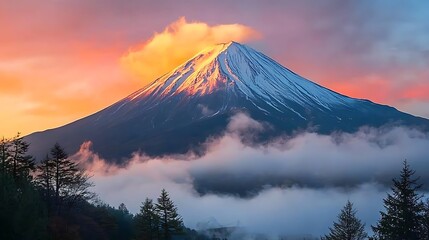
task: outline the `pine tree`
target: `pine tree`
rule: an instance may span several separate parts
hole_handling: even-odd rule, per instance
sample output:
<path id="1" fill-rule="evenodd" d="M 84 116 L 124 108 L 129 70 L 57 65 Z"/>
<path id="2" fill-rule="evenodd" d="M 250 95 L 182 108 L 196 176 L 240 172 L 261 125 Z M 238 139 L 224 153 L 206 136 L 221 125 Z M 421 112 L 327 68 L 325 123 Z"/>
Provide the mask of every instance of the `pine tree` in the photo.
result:
<path id="1" fill-rule="evenodd" d="M 356 210 L 354 210 L 353 205 L 349 200 L 347 203 L 341 211 L 341 212 L 338 216 L 338 222 L 334 222 L 333 228 L 329 228 L 331 232 L 322 239 L 327 240 L 362 240 L 368 238 L 367 234 L 364 229 L 365 225 L 361 223 L 361 222 L 356 216 Z"/>
<path id="2" fill-rule="evenodd" d="M 66 205 L 71 208 L 76 202 L 88 200 L 94 197 L 94 194 L 88 190 L 93 185 L 89 180 L 89 176 L 79 167 L 77 163 L 68 158 L 67 154 L 61 146 L 57 142 L 51 150 L 51 156 L 46 158 L 38 167 L 39 173 L 37 176 L 37 181 L 44 191 L 48 199 L 53 198 L 54 205 L 55 203 L 57 215 L 60 211 L 61 206 Z"/>
<path id="3" fill-rule="evenodd" d="M 19 179 L 19 183 L 8 171 L 4 176 L 0 171 L 0 227 L 0 239 L 20 239 L 24 240 L 29 239 L 47 239 L 46 233 L 47 225 L 47 216 L 44 204 L 41 200 L 39 194 L 36 190 L 31 182 L 26 179 Z"/>
<path id="4" fill-rule="evenodd" d="M 141 207 L 139 212 L 136 217 L 136 227 L 137 231 L 136 236 L 137 234 L 138 239 L 144 240 L 148 240 L 159 239 L 160 234 L 159 229 L 159 224 L 160 222 L 154 205 L 152 199 L 146 198 Z"/>
<path id="5" fill-rule="evenodd" d="M 53 173 L 54 167 L 53 162 L 49 157 L 49 155 L 46 155 L 45 159 L 42 161 L 40 163 L 37 167 L 37 171 L 38 175 L 36 175 L 36 182 L 42 191 L 43 196 L 49 208 L 51 204 L 53 189 L 53 181 L 54 171 Z"/>
<path id="6" fill-rule="evenodd" d="M 378 225 L 372 227 L 373 230 L 377 239 L 384 240 L 420 239 L 422 217 L 424 206 L 420 199 L 423 197 L 416 192 L 422 187 L 418 182 L 418 178 L 411 178 L 416 173 L 410 167 L 406 161 L 404 161 L 399 180 L 393 179 L 392 193 L 388 195 L 384 202 L 385 212 L 381 212 L 381 218 L 377 224 Z"/>
<path id="7" fill-rule="evenodd" d="M 183 230 L 183 224 L 182 219 L 177 212 L 177 208 L 174 204 L 172 200 L 170 199 L 169 195 L 165 189 L 163 189 L 160 196 L 158 197 L 156 207 L 156 211 L 159 218 L 161 230 L 162 238 L 166 240 L 170 240 L 174 234 L 181 234 Z"/>
<path id="8" fill-rule="evenodd" d="M 29 148 L 29 144 L 23 140 L 19 133 L 19 134 L 10 141 L 9 150 L 9 163 L 6 164 L 10 166 L 11 170 L 10 169 L 11 174 L 16 180 L 21 179 L 30 179 L 30 172 L 35 169 L 35 161 L 33 157 L 27 154 Z"/>
<path id="9" fill-rule="evenodd" d="M 78 163 L 72 163 L 76 166 L 72 169 L 77 169 L 74 174 L 70 174 L 71 178 L 67 185 L 64 189 L 63 197 L 68 206 L 68 207 L 72 207 L 77 203 L 90 200 L 97 196 L 97 195 L 89 190 L 89 189 L 94 186 L 92 182 L 90 182 L 90 175 L 86 174 L 85 170 L 79 167 Z"/>
<path id="10" fill-rule="evenodd" d="M 9 165 L 10 152 L 9 154 L 10 146 L 10 140 L 3 137 L 0 141 L 0 170 L 2 175 L 5 176 L 7 171 L 8 171 Z"/>
<path id="11" fill-rule="evenodd" d="M 75 169 L 73 163 L 68 159 L 68 155 L 60 145 L 57 142 L 51 150 L 51 152 L 52 160 L 51 158 L 53 169 L 53 177 L 55 185 L 54 187 L 55 197 L 55 202 L 58 206 L 60 199 L 61 189 L 69 182 L 72 180 L 72 176 L 77 169 Z"/>
<path id="12" fill-rule="evenodd" d="M 122 203 L 118 206 L 118 210 L 124 214 L 129 214 L 129 212 L 125 204 L 123 203 Z"/>
<path id="13" fill-rule="evenodd" d="M 426 202 L 424 206 L 424 210 L 422 224 L 422 237 L 421 235 L 422 240 L 429 240 L 429 199 L 426 199 Z"/>
<path id="14" fill-rule="evenodd" d="M 31 156 L 27 155 L 29 144 L 24 141 L 19 135 L 12 139 L 1 138 L 0 143 L 0 224 L 1 228 L 0 235 L 0 239 L 47 239 L 46 233 L 47 217 L 44 204 L 41 200 L 39 194 L 31 181 L 31 177 L 30 173 L 34 168 L 34 160 Z"/>

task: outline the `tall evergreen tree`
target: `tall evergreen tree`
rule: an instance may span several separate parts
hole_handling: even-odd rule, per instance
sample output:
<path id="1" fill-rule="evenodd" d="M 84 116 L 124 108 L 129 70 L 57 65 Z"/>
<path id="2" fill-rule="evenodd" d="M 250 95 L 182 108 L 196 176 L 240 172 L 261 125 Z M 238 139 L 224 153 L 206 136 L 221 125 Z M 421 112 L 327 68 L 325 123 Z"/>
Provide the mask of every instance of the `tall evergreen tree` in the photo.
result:
<path id="1" fill-rule="evenodd" d="M 54 171 L 53 173 L 54 167 L 53 162 L 49 157 L 49 155 L 46 155 L 45 159 L 42 161 L 40 163 L 37 167 L 36 183 L 41 188 L 42 192 L 44 198 L 47 203 L 49 209 L 50 205 L 51 205 L 53 189 L 53 181 Z"/>
<path id="2" fill-rule="evenodd" d="M 144 202 L 140 208 L 140 212 L 137 214 L 135 219 L 136 223 L 136 233 L 137 237 L 141 240 L 150 240 L 159 239 L 160 235 L 159 223 L 160 223 L 155 207 L 153 203 L 152 199 L 146 198 Z"/>
<path id="3" fill-rule="evenodd" d="M 393 179 L 392 193 L 388 195 L 384 202 L 385 212 L 381 212 L 381 218 L 377 224 L 378 225 L 372 227 L 376 238 L 382 240 L 390 240 L 421 239 L 421 225 L 424 206 L 421 200 L 422 196 L 416 192 L 422 187 L 418 182 L 418 178 L 413 178 L 415 171 L 411 170 L 407 161 L 404 161 L 399 179 Z"/>
<path id="4" fill-rule="evenodd" d="M 7 173 L 4 175 L 0 173 L 0 225 L 0 239 L 20 239 L 24 240 L 37 239 L 47 239 L 47 215 L 45 205 L 41 200 L 38 193 L 32 184 L 26 179 L 19 179 L 19 184 L 11 174 Z"/>
<path id="5" fill-rule="evenodd" d="M 90 175 L 86 174 L 85 170 L 79 167 L 78 163 L 73 163 L 76 164 L 74 169 L 78 169 L 71 176 L 70 182 L 68 182 L 66 187 L 64 187 L 64 191 L 63 198 L 68 207 L 72 207 L 76 204 L 80 202 L 87 201 L 92 199 L 97 195 L 90 191 L 90 187 L 94 186 L 92 182 L 90 182 Z"/>
<path id="6" fill-rule="evenodd" d="M 129 212 L 125 204 L 123 203 L 122 203 L 118 206 L 118 210 L 123 213 L 125 214 L 129 214 Z"/>
<path id="7" fill-rule="evenodd" d="M 77 169 L 75 169 L 75 165 L 68 159 L 68 155 L 60 145 L 57 142 L 51 150 L 51 154 L 52 160 L 51 158 L 53 169 L 53 179 L 55 184 L 54 187 L 54 194 L 55 202 L 57 205 L 59 204 L 61 191 L 66 184 L 72 180 L 72 176 Z"/>
<path id="8" fill-rule="evenodd" d="M 62 205 L 67 204 L 69 207 L 78 202 L 91 199 L 95 195 L 88 189 L 93 185 L 89 181 L 89 177 L 84 170 L 80 168 L 77 162 L 72 161 L 64 150 L 59 144 L 55 144 L 50 153 L 52 155 L 46 158 L 38 167 L 39 173 L 37 176 L 38 182 L 43 189 L 48 199 L 53 198 L 53 202 L 55 205 L 58 214 Z"/>
<path id="9" fill-rule="evenodd" d="M 31 156 L 27 155 L 29 144 L 24 141 L 19 135 L 12 139 L 1 138 L 0 143 L 0 224 L 1 228 L 0 235 L 0 239 L 46 239 L 46 227 L 47 221 L 45 207 L 31 181 L 31 177 L 30 173 L 34 168 L 34 160 Z"/>
<path id="10" fill-rule="evenodd" d="M 10 147 L 10 140 L 3 137 L 0 141 L 0 170 L 3 176 L 6 176 L 6 171 L 7 173 L 9 167 L 9 163 L 10 151 L 9 153 Z"/>
<path id="11" fill-rule="evenodd" d="M 365 225 L 361 223 L 361 221 L 356 216 L 356 211 L 353 207 L 353 205 L 349 200 L 338 216 L 338 222 L 334 222 L 332 228 L 330 228 L 330 233 L 321 239 L 328 240 L 362 240 L 367 238 L 368 236 L 364 229 Z"/>
<path id="12" fill-rule="evenodd" d="M 424 206 L 424 209 L 422 223 L 422 237 L 421 235 L 422 240 L 429 240 L 429 199 L 426 199 L 426 202 Z"/>
<path id="13" fill-rule="evenodd" d="M 112 237 L 115 239 L 133 239 L 134 231 L 134 218 L 133 214 L 131 214 L 124 203 L 121 203 L 118 208 L 118 210 L 114 211 L 112 215 L 116 220 L 118 228 L 117 227 L 117 232 L 116 236 Z"/>
<path id="14" fill-rule="evenodd" d="M 177 234 L 181 234 L 183 231 L 183 224 L 181 216 L 178 214 L 177 209 L 173 202 L 170 198 L 169 195 L 165 189 L 162 189 L 161 193 L 157 200 L 156 209 L 157 214 L 159 217 L 161 232 L 162 239 L 169 240 L 171 239 L 173 235 Z"/>
<path id="15" fill-rule="evenodd" d="M 16 180 L 26 178 L 26 179 L 30 178 L 30 174 L 35 168 L 35 161 L 33 157 L 27 154 L 29 147 L 29 143 L 25 142 L 18 132 L 18 135 L 10 141 L 9 150 L 9 163 L 6 164 L 10 166 L 11 170 L 10 169 L 11 174 Z"/>

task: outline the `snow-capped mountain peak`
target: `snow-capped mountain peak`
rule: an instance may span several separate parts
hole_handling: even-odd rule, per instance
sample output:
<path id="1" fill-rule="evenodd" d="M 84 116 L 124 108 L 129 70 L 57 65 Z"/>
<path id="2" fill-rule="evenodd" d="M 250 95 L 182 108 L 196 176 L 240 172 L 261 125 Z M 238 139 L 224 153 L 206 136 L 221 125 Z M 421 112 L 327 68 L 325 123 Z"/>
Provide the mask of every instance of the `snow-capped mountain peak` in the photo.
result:
<path id="1" fill-rule="evenodd" d="M 151 155 L 159 155 L 171 153 L 184 153 L 194 148 L 198 148 L 209 137 L 220 134 L 225 130 L 231 117 L 238 112 L 245 112 L 255 120 L 267 123 L 270 127 L 264 134 L 264 139 L 309 128 L 320 133 L 330 133 L 334 131 L 353 132 L 363 126 L 372 126 L 377 127 L 389 124 L 413 126 L 429 130 L 429 121 L 400 112 L 391 107 L 377 104 L 366 100 L 350 98 L 330 90 L 298 75 L 261 53 L 247 46 L 233 42 L 213 46 L 203 50 L 192 58 L 150 84 L 118 102 L 94 114 L 62 127 L 30 135 L 26 137 L 31 144 L 31 154 L 42 158 L 54 143 L 60 141 L 69 152 L 76 152 L 84 141 L 91 140 L 95 151 L 105 158 L 119 160 L 139 150 Z"/>
<path id="2" fill-rule="evenodd" d="M 284 108 L 294 111 L 300 116 L 305 118 L 291 107 L 287 102 L 293 102 L 301 106 L 323 110 L 329 110 L 332 106 L 353 104 L 356 100 L 339 94 L 301 77 L 276 62 L 263 54 L 237 42 L 230 42 L 213 46 L 205 49 L 172 71 L 159 78 L 141 90 L 131 95 L 128 99 L 133 102 L 149 98 L 158 102 L 173 96 L 181 96 L 189 98 L 211 94 L 217 91 L 224 91 L 226 95 L 238 95 L 244 97 L 263 111 L 271 111 L 257 102 L 262 101 L 281 113 Z"/>

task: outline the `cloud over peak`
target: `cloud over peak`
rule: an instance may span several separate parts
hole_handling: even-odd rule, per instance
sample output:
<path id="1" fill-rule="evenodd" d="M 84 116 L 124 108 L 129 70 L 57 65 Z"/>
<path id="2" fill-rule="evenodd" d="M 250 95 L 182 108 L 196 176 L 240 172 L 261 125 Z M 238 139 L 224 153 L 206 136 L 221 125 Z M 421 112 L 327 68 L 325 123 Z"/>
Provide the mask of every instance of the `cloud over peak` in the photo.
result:
<path id="1" fill-rule="evenodd" d="M 137 47 L 131 48 L 128 53 L 123 56 L 121 60 L 122 64 L 142 81 L 146 84 L 152 81 L 176 67 L 208 46 L 220 43 L 234 41 L 243 42 L 259 38 L 260 34 L 252 28 L 241 24 L 228 24 L 212 25 L 202 22 L 188 22 L 185 17 L 181 17 L 176 21 L 167 26 L 161 33 L 156 33 L 148 40 Z"/>

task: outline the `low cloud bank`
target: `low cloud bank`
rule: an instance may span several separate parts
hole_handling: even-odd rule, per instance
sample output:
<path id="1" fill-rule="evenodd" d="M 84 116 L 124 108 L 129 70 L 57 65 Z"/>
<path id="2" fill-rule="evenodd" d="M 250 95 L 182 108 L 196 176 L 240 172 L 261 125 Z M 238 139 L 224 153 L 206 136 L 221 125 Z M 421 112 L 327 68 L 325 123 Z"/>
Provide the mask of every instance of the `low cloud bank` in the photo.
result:
<path id="1" fill-rule="evenodd" d="M 198 157 L 192 154 L 159 158 L 149 158 L 145 155 L 136 153 L 126 167 L 118 167 L 106 163 L 90 150 L 90 143 L 85 143 L 74 157 L 80 159 L 94 176 L 95 190 L 103 199 L 114 206 L 124 201 L 133 213 L 138 211 L 140 203 L 147 197 L 156 198 L 162 188 L 166 188 L 178 205 L 187 225 L 191 227 L 201 226 L 207 219 L 214 218 L 223 226 L 243 226 L 258 232 L 277 235 L 286 234 L 296 235 L 303 234 L 311 234 L 318 236 L 326 232 L 342 206 L 349 200 L 354 202 L 359 211 L 359 216 L 369 225 L 374 224 L 382 207 L 382 199 L 389 188 L 392 178 L 399 174 L 403 160 L 407 159 L 425 186 L 425 190 L 429 189 L 429 140 L 429 135 L 416 130 L 400 127 L 385 129 L 364 128 L 355 134 L 339 133 L 328 136 L 314 133 L 303 133 L 293 138 L 279 138 L 263 146 L 250 146 L 244 142 L 255 134 L 269 127 L 241 113 L 232 118 L 224 135 L 217 139 L 212 139 L 207 142 L 208 150 L 204 156 Z"/>

